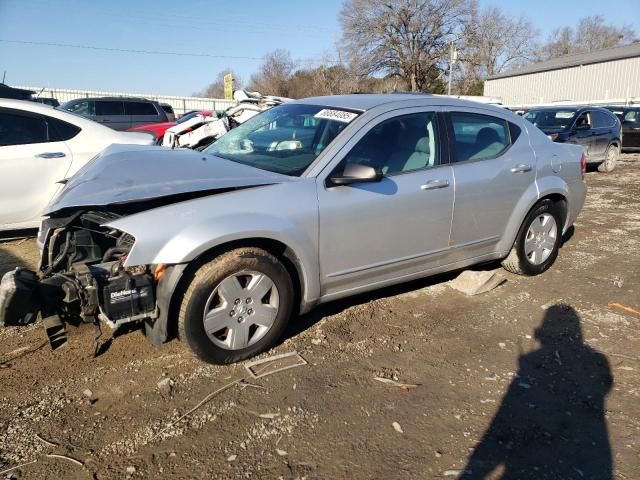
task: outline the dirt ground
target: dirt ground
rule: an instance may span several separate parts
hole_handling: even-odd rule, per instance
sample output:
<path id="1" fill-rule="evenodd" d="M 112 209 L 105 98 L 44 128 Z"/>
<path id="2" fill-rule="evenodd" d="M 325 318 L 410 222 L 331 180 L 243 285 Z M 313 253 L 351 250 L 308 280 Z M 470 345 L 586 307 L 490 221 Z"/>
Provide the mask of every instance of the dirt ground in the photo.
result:
<path id="1" fill-rule="evenodd" d="M 588 202 L 554 266 L 542 276 L 527 278 L 500 271 L 508 281 L 491 292 L 469 298 L 446 284 L 456 274 L 437 277 L 323 306 L 296 321 L 284 343 L 261 357 L 297 351 L 309 364 L 253 380 L 241 364 L 223 367 L 201 364 L 176 340 L 157 351 L 138 330 L 118 337 L 102 355 L 94 359 L 93 326 L 69 327 L 69 344 L 56 353 L 50 350 L 41 324 L 0 331 L 0 471 L 28 462 L 34 462 L 3 474 L 1 478 L 53 479 L 192 478 L 356 479 L 433 478 L 640 479 L 640 315 L 608 304 L 615 303 L 640 311 L 640 155 L 625 155 L 613 174 L 588 173 Z M 0 274 L 19 265 L 36 266 L 37 253 L 34 239 L 5 238 L 0 244 Z M 233 384 L 178 423 L 173 422 L 212 393 L 241 378 L 253 385 Z M 402 388 L 375 380 L 376 376 L 418 386 Z M 83 463 L 79 464 L 49 454 L 65 455 Z"/>

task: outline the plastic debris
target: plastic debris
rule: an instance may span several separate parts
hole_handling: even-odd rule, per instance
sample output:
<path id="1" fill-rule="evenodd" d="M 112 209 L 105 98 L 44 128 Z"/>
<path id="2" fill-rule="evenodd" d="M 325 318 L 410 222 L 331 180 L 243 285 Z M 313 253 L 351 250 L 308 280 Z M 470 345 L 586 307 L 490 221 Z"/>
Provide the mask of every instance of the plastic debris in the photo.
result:
<path id="1" fill-rule="evenodd" d="M 419 386 L 419 384 L 411 384 L 403 383 L 387 378 L 375 376 L 374 379 L 382 383 L 392 386 L 400 388 L 402 390 L 406 391 L 410 390 Z"/>
<path id="2" fill-rule="evenodd" d="M 253 378 L 259 378 L 286 370 L 308 364 L 309 363 L 296 352 L 296 351 L 273 356 L 264 359 L 252 361 L 245 363 L 246 370 L 250 373 Z"/>
<path id="3" fill-rule="evenodd" d="M 404 433 L 402 428 L 398 422 L 393 422 L 392 425 L 395 431 L 397 431 L 399 433 Z"/>

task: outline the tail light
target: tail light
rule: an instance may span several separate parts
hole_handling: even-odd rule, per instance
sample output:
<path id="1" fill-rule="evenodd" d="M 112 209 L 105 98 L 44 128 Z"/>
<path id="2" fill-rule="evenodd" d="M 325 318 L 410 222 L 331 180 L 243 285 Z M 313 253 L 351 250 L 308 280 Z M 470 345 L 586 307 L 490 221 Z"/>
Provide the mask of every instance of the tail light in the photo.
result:
<path id="1" fill-rule="evenodd" d="M 585 178 L 586 171 L 587 159 L 585 152 L 583 152 L 580 161 L 580 165 L 582 180 L 586 179 Z"/>

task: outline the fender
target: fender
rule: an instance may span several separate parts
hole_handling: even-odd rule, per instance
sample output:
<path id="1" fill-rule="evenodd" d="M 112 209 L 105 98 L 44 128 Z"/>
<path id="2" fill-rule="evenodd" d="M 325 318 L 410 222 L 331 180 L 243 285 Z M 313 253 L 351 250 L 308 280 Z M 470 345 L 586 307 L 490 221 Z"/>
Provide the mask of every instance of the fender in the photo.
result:
<path id="1" fill-rule="evenodd" d="M 541 178 L 537 178 L 535 183 L 530 185 L 524 193 L 514 208 L 509 220 L 501 241 L 497 243 L 496 251 L 507 254 L 512 247 L 519 230 L 527 214 L 540 199 L 553 194 L 558 194 L 567 199 L 569 194 L 568 185 L 559 177 L 555 176 L 546 176 Z M 563 233 L 567 226 L 566 224 Z"/>
<path id="2" fill-rule="evenodd" d="M 302 305 L 312 304 L 319 296 L 318 229 L 317 200 L 314 181 L 299 181 L 219 194 L 169 205 L 135 214 L 110 222 L 107 226 L 131 234 L 136 240 L 125 262 L 125 266 L 164 264 L 170 265 L 187 264 L 206 252 L 220 245 L 235 241 L 256 238 L 275 240 L 287 246 L 298 262 L 303 290 Z M 296 200 L 287 203 L 279 212 L 274 207 L 274 196 L 282 196 Z M 316 208 L 309 208 L 310 203 Z"/>

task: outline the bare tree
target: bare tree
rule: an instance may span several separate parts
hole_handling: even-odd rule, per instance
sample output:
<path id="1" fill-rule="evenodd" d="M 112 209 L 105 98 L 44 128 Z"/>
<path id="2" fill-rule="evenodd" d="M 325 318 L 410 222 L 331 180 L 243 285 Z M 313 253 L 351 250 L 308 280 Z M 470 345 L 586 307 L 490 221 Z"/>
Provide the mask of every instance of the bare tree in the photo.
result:
<path id="1" fill-rule="evenodd" d="M 266 55 L 263 62 L 256 73 L 251 76 L 249 88 L 266 95 L 282 96 L 286 97 L 290 95 L 289 88 L 289 82 L 295 70 L 296 63 L 292 58 L 288 50 L 278 49 Z"/>
<path id="2" fill-rule="evenodd" d="M 569 54 L 589 52 L 601 49 L 629 44 L 637 40 L 635 30 L 630 25 L 617 26 L 605 24 L 602 16 L 597 15 L 581 18 L 575 30 L 568 26 L 553 31 L 539 53 L 539 58 L 543 60 Z"/>
<path id="3" fill-rule="evenodd" d="M 340 15 L 344 40 L 353 62 L 357 65 L 361 76 L 365 77 L 370 75 L 397 76 L 404 80 L 410 87 L 412 91 L 421 91 L 430 90 L 439 79 L 442 59 L 447 55 L 450 42 L 459 39 L 474 3 L 470 0 L 346 0 Z"/>
<path id="4" fill-rule="evenodd" d="M 224 76 L 231 73 L 234 79 L 234 89 L 238 89 L 242 88 L 243 82 L 241 77 L 231 69 L 228 68 L 218 73 L 214 82 L 210 84 L 204 89 L 202 91 L 195 94 L 197 96 L 211 98 L 224 98 Z"/>
<path id="5" fill-rule="evenodd" d="M 535 41 L 538 33 L 529 20 L 523 17 L 517 18 L 510 18 L 505 15 L 496 7 L 487 7 L 472 17 L 465 32 L 463 52 L 461 60 L 470 62 L 480 70 L 479 75 L 483 78 L 488 77 L 512 68 L 520 64 L 530 62 L 535 56 Z"/>
<path id="6" fill-rule="evenodd" d="M 456 87 L 456 91 L 462 94 L 477 95 L 482 94 L 484 80 L 493 75 L 529 62 L 536 56 L 536 40 L 538 33 L 529 20 L 523 17 L 515 18 L 508 17 L 497 7 L 487 7 L 479 12 L 474 5 L 470 19 L 465 28 L 464 33 L 457 46 L 458 50 L 458 62 L 455 66 L 454 75 L 454 83 Z"/>

